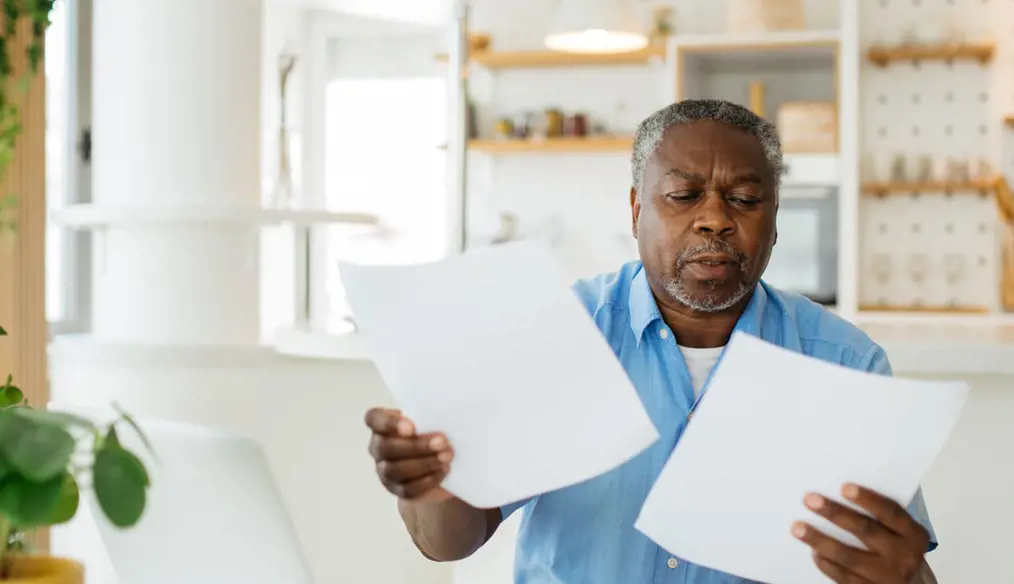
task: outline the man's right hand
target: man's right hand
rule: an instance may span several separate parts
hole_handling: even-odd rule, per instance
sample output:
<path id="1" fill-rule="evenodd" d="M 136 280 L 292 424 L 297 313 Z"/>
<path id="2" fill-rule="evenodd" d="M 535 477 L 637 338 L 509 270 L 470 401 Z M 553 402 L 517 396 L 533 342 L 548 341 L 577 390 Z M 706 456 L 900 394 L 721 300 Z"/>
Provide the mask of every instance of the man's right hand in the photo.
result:
<path id="1" fill-rule="evenodd" d="M 398 410 L 379 408 L 373 408 L 366 413 L 365 422 L 372 432 L 368 450 L 376 464 L 376 471 L 383 485 L 392 493 L 402 499 L 413 501 L 440 501 L 450 499 L 452 495 L 439 486 L 448 473 L 453 453 L 445 435 L 435 433 L 421 435 L 416 433 L 415 425 Z"/>

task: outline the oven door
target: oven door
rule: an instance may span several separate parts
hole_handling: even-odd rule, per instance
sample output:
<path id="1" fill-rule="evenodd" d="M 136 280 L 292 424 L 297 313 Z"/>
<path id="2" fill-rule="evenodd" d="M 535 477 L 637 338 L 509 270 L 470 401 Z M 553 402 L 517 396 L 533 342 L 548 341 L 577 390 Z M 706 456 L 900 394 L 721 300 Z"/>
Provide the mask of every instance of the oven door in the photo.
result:
<path id="1" fill-rule="evenodd" d="M 779 209 L 777 216 L 778 238 L 768 266 L 764 274 L 764 281 L 781 290 L 799 293 L 820 304 L 833 305 L 837 302 L 838 245 L 837 188 L 818 186 L 811 187 L 786 186 L 781 189 Z"/>

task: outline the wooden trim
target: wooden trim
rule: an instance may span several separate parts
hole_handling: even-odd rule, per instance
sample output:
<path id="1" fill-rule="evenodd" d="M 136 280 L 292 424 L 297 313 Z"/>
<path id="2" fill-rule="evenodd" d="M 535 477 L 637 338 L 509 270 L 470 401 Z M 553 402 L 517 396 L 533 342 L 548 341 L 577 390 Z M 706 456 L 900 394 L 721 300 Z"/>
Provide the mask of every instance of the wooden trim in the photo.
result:
<path id="1" fill-rule="evenodd" d="M 11 336 L 0 340 L 0 374 L 11 373 L 31 405 L 44 408 L 49 398 L 47 362 L 48 327 L 45 310 L 45 239 L 46 217 L 45 186 L 45 77 L 40 63 L 39 73 L 31 79 L 25 92 L 15 90 L 8 93 L 20 109 L 22 132 L 17 141 L 14 158 L 0 184 L 0 193 L 17 195 L 19 205 L 13 215 L 17 222 L 17 234 L 0 234 L 0 322 Z M 14 84 L 24 77 L 27 65 L 24 55 L 30 29 L 26 21 L 19 26 L 18 38 L 8 46 L 14 69 L 10 83 Z M 44 530 L 36 534 L 33 545 L 44 551 L 48 549 L 48 535 Z"/>

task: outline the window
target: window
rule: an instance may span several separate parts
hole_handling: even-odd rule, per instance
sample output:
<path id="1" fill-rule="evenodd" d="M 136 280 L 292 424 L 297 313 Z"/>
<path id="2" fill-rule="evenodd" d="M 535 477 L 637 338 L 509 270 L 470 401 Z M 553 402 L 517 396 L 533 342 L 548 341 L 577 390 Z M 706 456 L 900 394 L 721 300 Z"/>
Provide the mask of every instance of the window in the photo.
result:
<path id="1" fill-rule="evenodd" d="M 329 208 L 375 214 L 383 220 L 384 228 L 380 236 L 343 228 L 332 228 L 328 238 L 326 290 L 330 315 L 335 319 L 348 316 L 345 294 L 336 265 L 339 259 L 373 264 L 426 262 L 438 259 L 446 252 L 447 215 L 446 154 L 440 147 L 447 138 L 447 88 L 444 78 L 337 80 L 330 83 L 327 92 L 327 139 L 326 203 Z"/>
<path id="2" fill-rule="evenodd" d="M 384 227 L 378 230 L 347 226 L 330 226 L 316 230 L 310 246 L 308 263 L 309 325 L 334 332 L 345 331 L 351 316 L 338 268 L 339 260 L 376 264 L 417 263 L 440 259 L 448 252 L 450 227 L 446 149 L 449 125 L 447 68 L 436 62 L 433 55 L 446 50 L 447 32 L 407 27 L 403 24 L 346 22 L 343 17 L 312 19 L 307 34 L 306 72 L 308 79 L 304 113 L 304 180 L 308 203 L 334 211 L 370 213 L 379 217 Z"/>
<path id="3" fill-rule="evenodd" d="M 44 67 L 46 79 L 46 193 L 47 211 L 52 211 L 88 199 L 87 171 L 77 148 L 77 137 L 87 115 L 82 106 L 86 102 L 80 92 L 90 74 L 88 52 L 79 50 L 89 44 L 91 0 L 56 0 L 51 17 L 51 25 L 47 31 Z M 86 237 L 50 223 L 47 227 L 46 245 L 47 317 L 54 333 L 77 331 L 86 326 L 88 296 L 87 292 Z"/>

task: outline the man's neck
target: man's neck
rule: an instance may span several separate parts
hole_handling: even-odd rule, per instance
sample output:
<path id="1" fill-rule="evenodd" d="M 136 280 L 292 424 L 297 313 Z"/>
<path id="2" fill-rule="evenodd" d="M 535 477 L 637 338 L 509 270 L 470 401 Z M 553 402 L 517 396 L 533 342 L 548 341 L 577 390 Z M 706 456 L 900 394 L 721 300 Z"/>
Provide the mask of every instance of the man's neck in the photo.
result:
<path id="1" fill-rule="evenodd" d="M 734 306 L 724 311 L 713 313 L 699 312 L 659 294 L 655 294 L 656 302 L 663 319 L 672 330 L 680 345 L 689 348 L 713 348 L 725 346 L 750 300 L 752 292 Z"/>

